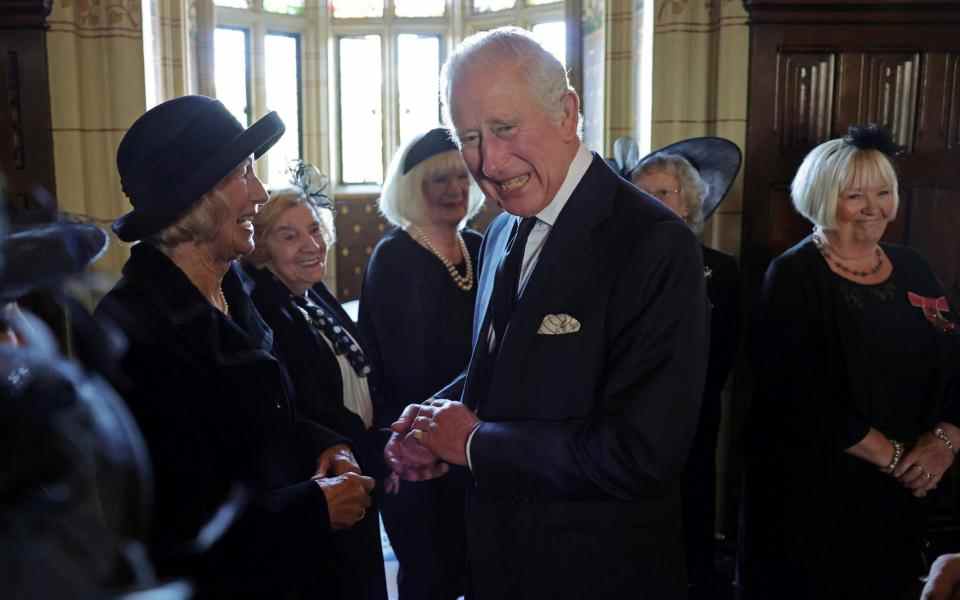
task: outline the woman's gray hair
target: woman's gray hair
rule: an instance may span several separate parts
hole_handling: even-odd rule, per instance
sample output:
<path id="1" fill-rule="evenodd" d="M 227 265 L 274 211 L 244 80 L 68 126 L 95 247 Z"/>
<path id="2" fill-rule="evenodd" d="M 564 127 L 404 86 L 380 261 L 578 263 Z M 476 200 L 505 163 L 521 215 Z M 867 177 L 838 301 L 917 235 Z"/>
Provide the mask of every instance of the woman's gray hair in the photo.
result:
<path id="1" fill-rule="evenodd" d="M 189 242 L 204 243 L 214 239 L 222 226 L 229 213 L 228 201 L 222 190 L 234 176 L 238 176 L 247 163 L 246 159 L 236 167 L 215 185 L 210 191 L 203 195 L 191 209 L 173 224 L 143 240 L 167 254 L 178 245 Z"/>
<path id="2" fill-rule="evenodd" d="M 813 224 L 823 229 L 832 229 L 836 227 L 837 204 L 842 191 L 862 180 L 880 179 L 890 186 L 894 201 L 894 212 L 899 208 L 899 198 L 896 172 L 886 155 L 875 149 L 860 149 L 840 137 L 820 144 L 806 155 L 791 184 L 791 196 L 795 209 Z"/>
<path id="3" fill-rule="evenodd" d="M 688 211 L 685 221 L 695 233 L 700 234 L 703 227 L 703 203 L 709 192 L 709 185 L 704 181 L 695 167 L 682 155 L 663 152 L 658 152 L 642 160 L 631 173 L 631 181 L 635 181 L 638 176 L 655 172 L 665 172 L 676 178 L 679 184 L 681 198 Z"/>
<path id="4" fill-rule="evenodd" d="M 451 95 L 454 82 L 458 79 L 464 66 L 484 53 L 489 52 L 520 66 L 525 72 L 533 97 L 537 98 L 546 112 L 558 121 L 563 117 L 563 100 L 567 93 L 575 93 L 569 82 L 568 75 L 562 63 L 536 40 L 530 32 L 518 27 L 508 26 L 474 34 L 466 38 L 446 60 L 441 73 L 441 93 L 444 123 L 450 128 L 456 139 L 451 116 Z"/>
<path id="5" fill-rule="evenodd" d="M 415 138 L 396 152 L 387 172 L 378 203 L 381 214 L 392 224 L 399 227 L 425 224 L 423 183 L 440 172 L 456 168 L 469 172 L 459 151 L 453 150 L 439 153 L 415 165 L 408 173 L 404 174 L 402 168 L 406 155 L 419 138 Z M 468 195 L 468 206 L 466 214 L 457 227 L 462 228 L 479 211 L 483 204 L 483 196 L 471 177 Z"/>
<path id="6" fill-rule="evenodd" d="M 317 220 L 320 226 L 320 232 L 328 250 L 336 241 L 333 211 L 330 206 L 320 206 L 309 197 L 305 195 L 301 188 L 292 187 L 271 191 L 268 200 L 259 210 L 253 221 L 255 250 L 244 259 L 255 267 L 261 267 L 270 262 L 272 258 L 266 245 L 265 240 L 272 232 L 275 225 L 280 216 L 288 210 L 298 206 L 306 206 Z"/>

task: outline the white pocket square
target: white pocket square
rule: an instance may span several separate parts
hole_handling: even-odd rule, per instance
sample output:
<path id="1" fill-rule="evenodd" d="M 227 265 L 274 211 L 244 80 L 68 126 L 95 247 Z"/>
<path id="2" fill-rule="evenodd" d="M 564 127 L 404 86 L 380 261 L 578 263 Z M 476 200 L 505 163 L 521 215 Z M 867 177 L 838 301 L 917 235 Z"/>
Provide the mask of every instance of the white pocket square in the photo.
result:
<path id="1" fill-rule="evenodd" d="M 581 326 L 580 322 L 574 317 L 568 314 L 548 314 L 543 319 L 537 332 L 539 335 L 559 335 L 576 333 L 580 330 Z"/>

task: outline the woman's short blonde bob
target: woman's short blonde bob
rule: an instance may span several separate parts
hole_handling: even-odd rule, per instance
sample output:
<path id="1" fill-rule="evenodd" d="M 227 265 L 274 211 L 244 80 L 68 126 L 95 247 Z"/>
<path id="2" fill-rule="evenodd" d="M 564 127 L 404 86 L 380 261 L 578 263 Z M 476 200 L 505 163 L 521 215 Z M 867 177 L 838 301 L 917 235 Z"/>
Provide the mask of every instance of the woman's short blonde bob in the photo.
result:
<path id="1" fill-rule="evenodd" d="M 459 151 L 453 150 L 439 153 L 413 166 L 408 173 L 404 174 L 402 168 L 407 153 L 418 138 L 414 138 L 396 153 L 389 167 L 378 203 L 381 214 L 392 224 L 398 227 L 406 227 L 410 225 L 425 225 L 426 217 L 424 207 L 423 183 L 440 173 L 456 170 L 466 170 L 467 168 Z M 483 204 L 483 195 L 471 179 L 467 211 L 457 228 L 462 228 L 479 211 Z"/>
<path id="2" fill-rule="evenodd" d="M 840 195 L 844 190 L 881 183 L 890 186 L 894 202 L 894 215 L 899 205 L 898 182 L 893 165 L 884 153 L 875 149 L 861 149 L 839 137 L 823 143 L 814 148 L 804 159 L 791 183 L 791 196 L 795 209 L 810 222 L 824 230 L 835 229 L 837 206 Z"/>

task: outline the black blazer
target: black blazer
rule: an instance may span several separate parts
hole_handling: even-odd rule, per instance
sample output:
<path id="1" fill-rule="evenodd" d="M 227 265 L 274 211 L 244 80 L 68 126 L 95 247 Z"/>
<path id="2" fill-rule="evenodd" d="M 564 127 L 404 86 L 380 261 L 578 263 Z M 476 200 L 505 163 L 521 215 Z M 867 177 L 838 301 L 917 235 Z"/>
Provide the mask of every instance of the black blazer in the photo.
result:
<path id="1" fill-rule="evenodd" d="M 484 336 L 491 320 L 487 314 L 497 264 L 502 260 L 515 216 L 503 214 L 490 224 L 481 251 L 481 273 L 474 320 L 474 353 L 466 376 L 448 387 L 440 397 L 461 397 L 484 420 L 471 441 L 473 486 L 469 492 L 467 522 L 474 598 L 637 598 L 665 600 L 686 597 L 680 515 L 680 478 L 696 423 L 706 369 L 707 305 L 700 248 L 690 229 L 661 204 L 616 175 L 601 158 L 596 156 L 556 221 L 502 341 L 488 397 L 475 397 L 477 354 L 488 351 Z M 570 315 L 580 323 L 578 332 L 547 336 L 538 332 L 547 315 Z"/>

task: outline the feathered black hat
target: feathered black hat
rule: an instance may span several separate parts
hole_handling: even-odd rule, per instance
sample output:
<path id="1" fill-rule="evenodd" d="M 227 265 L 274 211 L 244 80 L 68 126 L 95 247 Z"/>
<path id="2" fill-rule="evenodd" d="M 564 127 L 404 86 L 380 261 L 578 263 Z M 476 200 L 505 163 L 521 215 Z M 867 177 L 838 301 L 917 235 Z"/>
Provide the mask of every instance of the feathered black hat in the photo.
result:
<path id="1" fill-rule="evenodd" d="M 854 146 L 861 150 L 877 150 L 892 159 L 904 153 L 904 147 L 895 143 L 889 130 L 877 124 L 871 123 L 863 125 L 851 125 L 843 139 L 846 143 Z"/>

